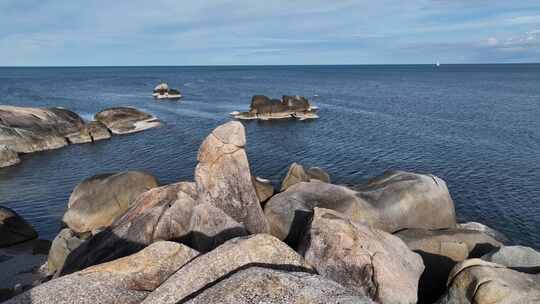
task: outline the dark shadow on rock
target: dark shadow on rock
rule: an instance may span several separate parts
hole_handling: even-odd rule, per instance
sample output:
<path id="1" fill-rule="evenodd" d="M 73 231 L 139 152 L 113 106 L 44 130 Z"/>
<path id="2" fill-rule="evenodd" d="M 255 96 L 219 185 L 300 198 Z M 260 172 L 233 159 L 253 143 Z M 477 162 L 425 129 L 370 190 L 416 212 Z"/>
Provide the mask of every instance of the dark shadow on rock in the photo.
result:
<path id="1" fill-rule="evenodd" d="M 293 221 L 292 221 L 289 233 L 283 241 L 292 248 L 297 248 L 312 219 L 313 215 L 313 211 L 297 209 L 295 211 Z"/>
<path id="2" fill-rule="evenodd" d="M 241 271 L 253 267 L 257 267 L 271 269 L 280 271 L 291 272 L 304 272 L 312 274 L 317 274 L 311 269 L 299 266 L 287 264 L 278 264 L 256 263 L 250 263 L 236 269 L 208 284 L 177 302 L 177 304 L 185 303 L 190 300 L 195 298 L 207 289 L 212 287 L 224 280 Z"/>
<path id="3" fill-rule="evenodd" d="M 540 274 L 540 266 L 535 266 L 533 267 L 508 267 L 508 268 L 519 272 L 531 274 Z"/>
<path id="4" fill-rule="evenodd" d="M 457 263 L 451 259 L 445 256 L 430 253 L 419 250 L 414 251 L 419 254 L 422 258 L 425 266 L 425 270 L 421 276 L 419 281 L 418 294 L 418 303 L 421 304 L 433 303 L 446 291 L 446 284 L 450 271 Z"/>
<path id="5" fill-rule="evenodd" d="M 469 258 L 479 258 L 488 253 L 498 248 L 488 243 L 478 243 L 469 253 L 468 259 Z"/>
<path id="6" fill-rule="evenodd" d="M 209 236 L 205 234 L 198 231 L 192 231 L 186 235 L 180 238 L 171 240 L 185 245 L 202 253 L 206 253 L 214 249 L 229 240 L 236 237 L 249 235 L 243 227 L 234 227 L 222 231 L 214 236 Z"/>

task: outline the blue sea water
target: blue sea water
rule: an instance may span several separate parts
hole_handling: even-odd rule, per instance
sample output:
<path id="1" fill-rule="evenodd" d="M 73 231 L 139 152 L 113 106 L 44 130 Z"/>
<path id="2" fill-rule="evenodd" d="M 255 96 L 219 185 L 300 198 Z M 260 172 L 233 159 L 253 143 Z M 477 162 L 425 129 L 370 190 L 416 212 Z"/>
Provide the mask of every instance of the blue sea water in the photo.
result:
<path id="1" fill-rule="evenodd" d="M 518 243 L 540 248 L 540 64 L 516 65 L 444 65 L 438 68 L 427 65 L 349 66 L 123 67 L 43 68 L 0 68 L 0 104 L 47 107 L 60 106 L 74 110 L 88 120 L 99 110 L 113 106 L 134 106 L 157 116 L 165 123 L 164 127 L 91 144 L 74 145 L 61 149 L 22 156 L 22 164 L 0 170 L 0 204 L 15 209 L 39 231 L 41 237 L 51 239 L 56 235 L 70 194 L 77 183 L 94 174 L 124 170 L 145 170 L 157 176 L 162 184 L 192 179 L 198 147 L 206 135 L 218 125 L 230 120 L 228 112 L 247 109 L 252 94 L 263 94 L 274 97 L 284 95 L 304 95 L 320 108 L 320 119 L 312 121 L 245 122 L 248 138 L 248 155 L 253 173 L 270 179 L 278 185 L 292 161 L 327 169 L 335 183 L 356 184 L 393 169 L 432 173 L 446 180 L 455 203 L 459 220 L 481 222 L 500 230 Z M 180 102 L 154 101 L 150 95 L 152 89 L 161 79 L 178 88 L 187 96 Z"/>

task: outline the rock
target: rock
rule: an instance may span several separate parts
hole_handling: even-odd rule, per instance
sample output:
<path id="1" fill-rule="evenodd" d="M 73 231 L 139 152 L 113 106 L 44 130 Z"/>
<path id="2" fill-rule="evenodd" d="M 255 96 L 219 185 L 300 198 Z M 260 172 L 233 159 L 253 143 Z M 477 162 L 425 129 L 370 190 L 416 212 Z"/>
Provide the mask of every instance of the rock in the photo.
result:
<path id="1" fill-rule="evenodd" d="M 252 181 L 258 198 L 260 203 L 263 203 L 267 201 L 274 193 L 274 188 L 269 180 L 258 177 L 252 177 Z"/>
<path id="2" fill-rule="evenodd" d="M 537 251 L 529 247 L 521 246 L 504 246 L 494 250 L 482 256 L 481 259 L 486 261 L 491 262 L 498 264 L 517 270 L 526 272 L 530 269 L 532 270 L 536 269 L 536 271 L 540 273 L 540 252 Z"/>
<path id="3" fill-rule="evenodd" d="M 0 146 L 0 168 L 14 165 L 20 163 L 20 159 L 17 152 L 4 145 Z"/>
<path id="4" fill-rule="evenodd" d="M 293 271 L 310 271 L 310 268 L 299 255 L 286 245 L 277 239 L 267 234 L 258 234 L 250 236 L 232 239 L 212 251 L 198 257 L 180 269 L 168 279 L 142 302 L 146 304 L 155 303 L 163 304 L 180 302 L 210 286 L 217 283 L 225 277 L 247 267 L 256 266 Z"/>
<path id="5" fill-rule="evenodd" d="M 197 204 L 196 198 L 195 187 L 192 183 L 179 183 L 153 189 L 141 195 L 129 210 L 108 229 L 99 233 L 83 244 L 69 256 L 61 274 L 71 273 L 99 263 L 112 260 L 130 254 L 139 250 L 143 247 L 159 240 L 174 240 L 204 252 L 211 250 L 229 239 L 248 234 L 243 225 L 239 224 L 218 208 L 208 203 Z"/>
<path id="6" fill-rule="evenodd" d="M 312 167 L 308 169 L 307 168 L 306 172 L 310 178 L 311 179 L 315 179 L 326 183 L 330 183 L 331 181 L 330 177 L 328 173 L 322 169 L 318 167 Z"/>
<path id="7" fill-rule="evenodd" d="M 104 110 L 94 115 L 95 120 L 102 123 L 114 134 L 127 134 L 141 131 L 161 126 L 161 122 L 156 117 L 131 107 L 112 107 Z"/>
<path id="8" fill-rule="evenodd" d="M 198 253 L 186 246 L 172 242 L 156 242 L 136 254 L 113 261 L 95 266 L 76 273 L 58 278 L 36 287 L 12 299 L 6 303 L 31 303 L 35 304 L 50 303 L 140 303 L 150 292 L 155 289 L 173 273 L 195 257 Z"/>
<path id="9" fill-rule="evenodd" d="M 314 267 L 318 273 L 327 278 L 335 281 L 347 288 L 358 291 L 379 303 L 417 303 L 418 281 L 424 269 L 421 257 L 409 250 L 406 244 L 398 238 L 386 232 L 352 221 L 342 214 L 331 210 L 315 208 L 311 226 L 300 249 L 308 263 Z"/>
<path id="10" fill-rule="evenodd" d="M 0 106 L 0 144 L 5 145 L 14 151 L 20 153 L 28 153 L 52 149 L 60 148 L 68 144 L 68 140 L 74 142 L 84 142 L 88 141 L 88 136 L 83 119 L 75 113 L 66 109 L 60 108 L 38 108 L 7 106 Z"/>
<path id="11" fill-rule="evenodd" d="M 317 118 L 316 112 L 318 108 L 311 106 L 309 102 L 305 97 L 297 96 L 283 96 L 282 100 L 276 99 L 271 99 L 262 95 L 254 95 L 252 99 L 249 112 L 240 112 L 236 111 L 230 114 L 239 119 L 259 119 L 266 120 L 271 119 L 294 118 L 302 119 Z"/>
<path id="12" fill-rule="evenodd" d="M 486 234 L 490 236 L 498 241 L 503 244 L 509 245 L 512 242 L 502 233 L 483 224 L 476 222 L 468 222 L 466 223 L 461 223 L 457 224 L 458 229 L 459 228 L 478 231 Z"/>
<path id="13" fill-rule="evenodd" d="M 93 231 L 107 227 L 119 216 L 126 212 L 138 195 L 152 188 L 157 187 L 158 183 L 154 177 L 146 173 L 135 171 L 128 171 L 114 174 L 105 174 L 97 175 L 85 180 L 76 186 L 70 197 L 67 210 L 63 217 L 63 220 L 71 230 L 77 233 L 81 233 Z"/>
<path id="14" fill-rule="evenodd" d="M 47 272 L 51 275 L 55 273 L 59 270 L 61 270 L 67 257 L 70 253 L 81 245 L 85 241 L 78 237 L 68 228 L 63 228 L 60 232 L 55 238 L 52 243 L 50 251 L 48 255 L 47 264 Z"/>
<path id="15" fill-rule="evenodd" d="M 399 172 L 389 173 L 355 190 L 345 187 L 319 182 L 302 182 L 294 185 L 284 192 L 275 195 L 266 203 L 264 211 L 270 225 L 271 234 L 294 246 L 297 242 L 299 236 L 305 228 L 312 212 L 315 207 L 330 209 L 343 213 L 358 222 L 363 222 L 390 233 L 406 228 L 416 228 L 435 229 L 455 227 L 456 223 L 454 205 L 444 181 L 434 176 L 403 172 Z"/>
<path id="16" fill-rule="evenodd" d="M 285 177 L 282 182 L 281 191 L 284 191 L 291 187 L 291 186 L 301 182 L 309 182 L 310 178 L 310 177 L 305 171 L 302 165 L 295 163 L 293 163 L 289 168 L 287 173 Z"/>
<path id="17" fill-rule="evenodd" d="M 303 272 L 290 272 L 258 267 L 252 267 L 235 273 L 214 285 L 197 294 L 185 303 L 190 304 L 216 303 L 229 304 L 266 303 L 268 304 L 309 303 L 314 304 L 318 303 L 323 304 L 329 303 L 368 304 L 374 303 L 369 298 L 355 293 L 332 281 L 319 276 Z"/>
<path id="18" fill-rule="evenodd" d="M 436 302 L 439 304 L 464 304 L 468 303 L 483 304 L 499 304 L 537 303 L 540 298 L 540 274 L 528 274 L 509 269 L 501 265 L 484 261 L 479 259 L 469 259 L 458 264 L 454 267 L 448 279 L 448 288 L 445 294 Z"/>
<path id="19" fill-rule="evenodd" d="M 433 303 L 443 294 L 446 288 L 446 281 L 451 270 L 456 264 L 469 258 L 477 258 L 494 249 L 503 245 L 490 236 L 482 232 L 473 230 L 469 230 L 458 228 L 452 228 L 448 229 L 431 230 L 423 229 L 405 229 L 394 234 L 402 239 L 411 250 L 421 255 L 425 266 L 425 270 L 420 279 L 419 288 L 419 303 Z"/>
<path id="20" fill-rule="evenodd" d="M 268 224 L 261 208 L 252 182 L 248 159 L 244 147 L 246 143 L 244 126 L 238 122 L 230 122 L 216 128 L 203 142 L 198 153 L 198 164 L 195 170 L 195 179 L 197 186 L 198 198 L 199 202 L 208 202 L 221 209 L 236 221 L 243 224 L 250 233 L 263 233 L 268 231 Z"/>
<path id="21" fill-rule="evenodd" d="M 92 121 L 87 124 L 87 128 L 90 135 L 92 139 L 92 141 L 97 141 L 111 138 L 111 134 L 107 128 L 104 124 L 98 121 Z"/>
<path id="22" fill-rule="evenodd" d="M 33 229 L 31 225 L 27 222 L 13 210 L 6 207 L 0 206 L 0 248 L 9 246 L 20 243 L 37 238 L 38 236 L 37 232 Z"/>

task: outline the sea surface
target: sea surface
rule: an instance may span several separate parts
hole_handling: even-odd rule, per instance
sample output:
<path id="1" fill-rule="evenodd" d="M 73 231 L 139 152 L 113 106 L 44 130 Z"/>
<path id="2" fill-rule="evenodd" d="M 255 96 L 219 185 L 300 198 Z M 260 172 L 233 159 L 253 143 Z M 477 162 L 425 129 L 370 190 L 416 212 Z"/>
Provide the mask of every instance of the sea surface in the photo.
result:
<path id="1" fill-rule="evenodd" d="M 540 64 L 517 65 L 443 65 L 438 68 L 430 65 L 304 66 L 152 67 L 0 68 L 0 104 L 42 107 L 62 106 L 76 111 L 89 121 L 96 112 L 111 106 L 133 106 L 156 115 L 165 123 L 163 127 L 92 144 L 72 145 L 62 149 L 24 155 L 20 165 L 0 170 L 0 204 L 14 209 L 34 226 L 42 238 L 51 239 L 58 233 L 71 190 L 82 180 L 95 174 L 128 170 L 143 170 L 154 174 L 163 184 L 192 179 L 199 144 L 213 128 L 230 120 L 230 111 L 248 109 L 252 94 L 263 94 L 273 97 L 284 95 L 304 95 L 320 108 L 320 119 L 312 121 L 245 122 L 248 139 L 247 151 L 253 173 L 272 180 L 277 186 L 292 162 L 321 167 L 329 172 L 335 184 L 359 184 L 388 170 L 404 170 L 433 173 L 446 181 L 456 205 L 458 220 L 463 221 L 478 221 L 498 229 L 517 243 L 540 249 Z M 186 97 L 180 101 L 155 101 L 151 96 L 152 89 L 161 79 L 180 89 Z"/>

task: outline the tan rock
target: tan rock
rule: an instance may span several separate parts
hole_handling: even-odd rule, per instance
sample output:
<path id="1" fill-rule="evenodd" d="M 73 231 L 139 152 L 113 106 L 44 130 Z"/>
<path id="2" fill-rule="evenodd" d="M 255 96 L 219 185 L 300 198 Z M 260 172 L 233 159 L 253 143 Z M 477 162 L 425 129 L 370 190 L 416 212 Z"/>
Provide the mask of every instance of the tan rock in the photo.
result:
<path id="1" fill-rule="evenodd" d="M 269 198 L 273 196 L 274 192 L 274 188 L 270 181 L 269 180 L 258 177 L 253 177 L 252 180 L 254 186 L 256 191 L 256 193 L 260 203 L 262 203 L 266 202 Z"/>
<path id="2" fill-rule="evenodd" d="M 98 121 L 92 121 L 87 124 L 87 128 L 90 135 L 92 139 L 92 141 L 97 141 L 111 138 L 111 134 L 107 128 L 104 124 Z"/>
<path id="3" fill-rule="evenodd" d="M 4 145 L 0 145 L 0 168 L 5 167 L 11 166 L 20 163 L 20 159 L 17 152 Z"/>

